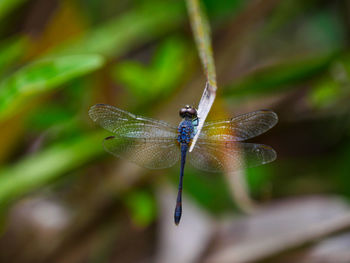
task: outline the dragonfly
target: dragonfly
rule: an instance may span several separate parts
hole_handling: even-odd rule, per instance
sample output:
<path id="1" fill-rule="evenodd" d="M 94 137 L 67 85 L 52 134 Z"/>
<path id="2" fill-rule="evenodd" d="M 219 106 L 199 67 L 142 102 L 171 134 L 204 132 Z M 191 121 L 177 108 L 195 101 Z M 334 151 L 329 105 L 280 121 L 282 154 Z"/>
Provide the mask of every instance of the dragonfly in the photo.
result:
<path id="1" fill-rule="evenodd" d="M 215 121 L 206 121 L 191 152 L 188 151 L 193 138 L 197 133 L 198 120 L 197 111 L 194 107 L 187 105 L 179 110 L 179 114 L 182 120 L 176 128 L 168 123 L 150 118 L 139 116 L 107 104 L 96 104 L 90 108 L 89 115 L 91 119 L 105 129 L 114 134 L 104 139 L 103 143 L 105 150 L 115 156 L 124 158 L 142 167 L 153 169 L 163 169 L 173 166 L 180 160 L 180 174 L 176 204 L 174 214 L 174 223 L 178 225 L 182 215 L 182 193 L 185 163 L 188 155 L 189 162 L 195 167 L 206 172 L 234 172 L 242 169 L 272 162 L 276 159 L 276 153 L 270 146 L 259 144 L 242 142 L 262 134 L 278 123 L 278 115 L 270 110 L 259 110 L 227 119 Z"/>

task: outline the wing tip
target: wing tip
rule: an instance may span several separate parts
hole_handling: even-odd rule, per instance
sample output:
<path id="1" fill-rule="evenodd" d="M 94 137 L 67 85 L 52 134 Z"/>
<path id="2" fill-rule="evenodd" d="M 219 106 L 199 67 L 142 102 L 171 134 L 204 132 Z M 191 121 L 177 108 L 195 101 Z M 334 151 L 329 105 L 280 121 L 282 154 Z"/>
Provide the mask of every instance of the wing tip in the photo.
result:
<path id="1" fill-rule="evenodd" d="M 97 114 L 96 114 L 98 110 L 99 109 L 103 107 L 109 106 L 109 105 L 101 103 L 97 104 L 96 104 L 92 106 L 91 106 L 88 112 L 90 118 L 91 118 L 95 123 L 98 118 Z"/>
<path id="2" fill-rule="evenodd" d="M 263 163 L 264 164 L 265 164 L 275 161 L 277 158 L 277 153 L 272 147 L 267 145 L 261 144 L 260 147 L 261 148 L 267 151 L 268 153 L 269 151 L 269 159 L 268 157 L 265 161 L 265 157 Z"/>
<path id="3" fill-rule="evenodd" d="M 259 112 L 265 114 L 269 114 L 271 115 L 273 120 L 274 120 L 272 124 L 271 128 L 277 124 L 279 120 L 277 113 L 276 113 L 273 111 L 269 109 L 262 109 L 257 112 Z"/>

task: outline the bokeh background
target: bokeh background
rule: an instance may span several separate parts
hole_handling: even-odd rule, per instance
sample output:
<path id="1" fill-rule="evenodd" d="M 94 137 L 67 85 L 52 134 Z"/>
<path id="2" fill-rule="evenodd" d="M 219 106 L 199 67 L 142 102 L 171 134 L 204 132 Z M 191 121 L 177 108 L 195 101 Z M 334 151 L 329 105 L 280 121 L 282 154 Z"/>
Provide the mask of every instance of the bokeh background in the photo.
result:
<path id="1" fill-rule="evenodd" d="M 262 0 L 201 1 L 210 21 L 219 88 L 209 119 L 216 119 L 265 108 L 274 110 L 279 116 L 278 126 L 252 141 L 271 145 L 278 153 L 278 159 L 270 164 L 246 170 L 231 188 L 232 180 L 225 175 L 207 174 L 186 166 L 184 185 L 184 212 L 180 226 L 176 227 L 173 220 L 179 166 L 162 171 L 149 171 L 113 157 L 102 150 L 102 139 L 109 135 L 90 120 L 87 113 L 90 106 L 97 103 L 107 103 L 132 112 L 166 121 L 175 125 L 179 122 L 178 109 L 186 104 L 198 105 L 205 81 L 195 45 L 184 1 L 166 0 L 0 0 L 0 262 L 73 262 L 137 262 L 180 263 L 201 262 L 212 263 L 237 262 L 350 262 L 350 210 L 349 205 L 350 185 L 350 5 L 348 0 Z"/>

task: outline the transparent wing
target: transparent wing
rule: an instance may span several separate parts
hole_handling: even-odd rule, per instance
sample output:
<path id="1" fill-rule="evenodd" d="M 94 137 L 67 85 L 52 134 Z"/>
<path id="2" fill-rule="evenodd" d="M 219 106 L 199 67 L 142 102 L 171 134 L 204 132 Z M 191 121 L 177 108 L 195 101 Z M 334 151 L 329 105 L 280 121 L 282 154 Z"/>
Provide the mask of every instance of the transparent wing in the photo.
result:
<path id="1" fill-rule="evenodd" d="M 205 123 L 199 138 L 212 140 L 219 141 L 243 141 L 257 136 L 265 132 L 274 126 L 278 122 L 278 118 L 277 114 L 271 111 L 267 110 L 261 110 L 237 116 L 233 118 L 219 121 L 213 121 Z"/>
<path id="2" fill-rule="evenodd" d="M 90 118 L 95 122 L 105 129 L 116 134 L 121 137 L 140 138 L 176 138 L 177 134 L 177 130 L 173 127 L 164 122 L 155 120 L 150 118 L 141 117 L 128 112 L 109 105 L 103 104 L 96 104 L 90 108 L 89 113 Z"/>
<path id="3" fill-rule="evenodd" d="M 180 150 L 178 145 L 175 139 L 157 138 L 159 139 L 141 138 L 119 137 L 111 136 L 104 139 L 104 147 L 106 151 L 118 157 L 121 157 L 131 161 L 143 167 L 151 169 L 161 169 L 170 167 L 174 165 L 179 159 L 180 154 Z"/>
<path id="4" fill-rule="evenodd" d="M 228 141 L 229 142 L 205 142 L 202 140 L 198 140 L 194 149 L 189 155 L 189 160 L 193 166 L 201 170 L 212 172 L 219 172 L 223 171 L 230 172 L 241 170 L 247 167 L 252 167 L 268 163 L 274 161 L 276 158 L 276 152 L 269 146 L 260 144 L 244 143 Z"/>

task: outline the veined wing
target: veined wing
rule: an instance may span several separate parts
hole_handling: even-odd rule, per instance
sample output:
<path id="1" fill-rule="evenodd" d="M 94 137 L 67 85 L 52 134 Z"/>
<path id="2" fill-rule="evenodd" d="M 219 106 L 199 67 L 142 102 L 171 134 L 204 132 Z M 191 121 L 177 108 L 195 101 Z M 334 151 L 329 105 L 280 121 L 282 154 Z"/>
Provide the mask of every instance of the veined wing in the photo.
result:
<path id="1" fill-rule="evenodd" d="M 104 139 L 104 147 L 106 151 L 118 157 L 121 157 L 131 161 L 143 167 L 151 169 L 161 169 L 170 167 L 174 165 L 179 159 L 180 154 L 180 150 L 178 145 L 175 139 L 165 138 L 139 138 L 123 137 L 111 136 Z"/>
<path id="2" fill-rule="evenodd" d="M 268 110 L 261 110 L 252 112 L 237 116 L 230 119 L 223 120 L 217 121 L 206 122 L 198 139 L 207 139 L 217 141 L 243 141 L 257 136 L 265 132 L 274 126 L 278 122 L 278 118 L 277 114 L 272 111 Z"/>
<path id="3" fill-rule="evenodd" d="M 177 134 L 176 128 L 175 128 L 164 122 L 156 120 L 149 118 L 138 116 L 128 112 L 109 105 L 103 104 L 96 104 L 90 108 L 89 113 L 90 118 L 95 122 L 97 122 L 100 126 L 109 131 L 116 134 L 121 137 L 140 138 L 176 138 Z"/>
<path id="4" fill-rule="evenodd" d="M 219 172 L 223 171 L 230 172 L 241 170 L 247 167 L 252 167 L 268 163 L 274 161 L 276 158 L 276 153 L 270 146 L 259 144 L 235 142 L 231 141 L 208 141 L 198 140 L 194 149 L 189 155 L 189 160 L 193 166 L 201 170 L 212 172 Z"/>

